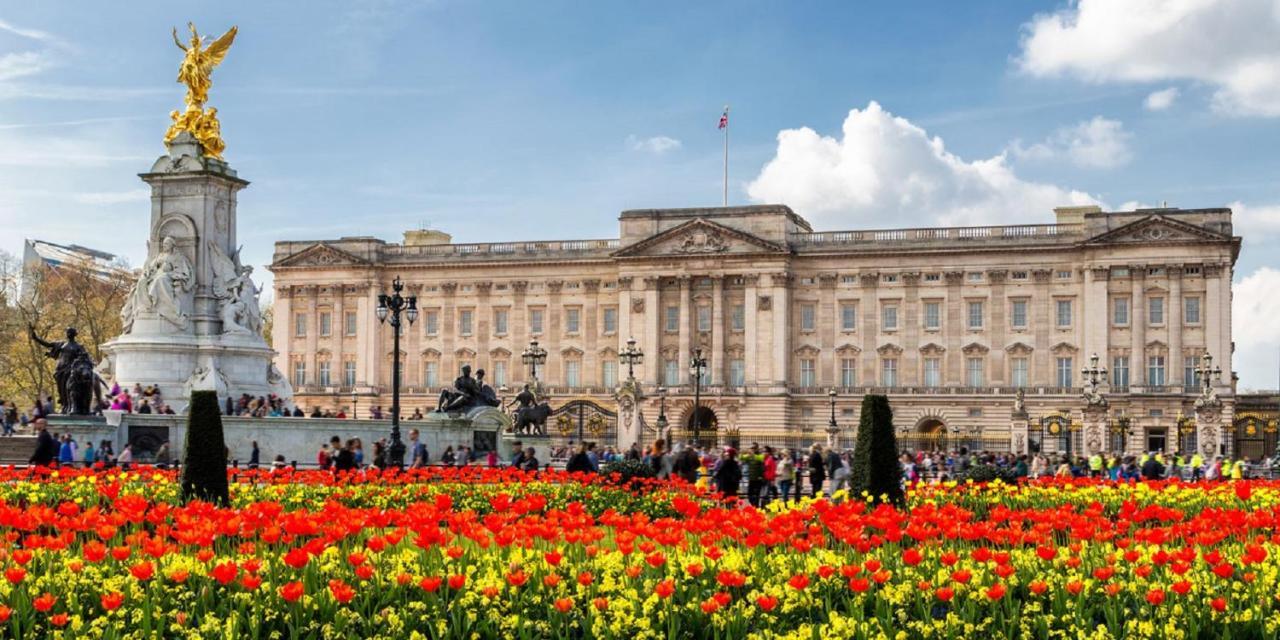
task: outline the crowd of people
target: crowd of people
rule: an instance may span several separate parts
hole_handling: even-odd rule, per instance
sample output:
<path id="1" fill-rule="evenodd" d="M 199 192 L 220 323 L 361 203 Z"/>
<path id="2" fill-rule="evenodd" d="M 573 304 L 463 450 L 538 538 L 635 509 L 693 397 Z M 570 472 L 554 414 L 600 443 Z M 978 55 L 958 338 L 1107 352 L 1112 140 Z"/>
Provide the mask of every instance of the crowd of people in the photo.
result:
<path id="1" fill-rule="evenodd" d="M 971 453 L 962 448 L 954 452 L 920 451 L 913 455 L 904 453 L 902 460 L 904 479 L 908 481 L 943 481 L 963 476 L 974 465 L 989 465 L 1005 471 L 1014 478 L 1071 477 L 1091 477 L 1122 481 L 1148 480 L 1174 478 L 1190 481 L 1271 477 L 1275 461 L 1271 457 L 1255 461 L 1220 455 L 1209 457 L 1198 452 L 1166 454 L 1157 450 L 1137 455 L 1125 455 L 1110 453 L 1097 453 L 1087 456 L 1073 456 L 1062 453 L 1051 454 Z"/>

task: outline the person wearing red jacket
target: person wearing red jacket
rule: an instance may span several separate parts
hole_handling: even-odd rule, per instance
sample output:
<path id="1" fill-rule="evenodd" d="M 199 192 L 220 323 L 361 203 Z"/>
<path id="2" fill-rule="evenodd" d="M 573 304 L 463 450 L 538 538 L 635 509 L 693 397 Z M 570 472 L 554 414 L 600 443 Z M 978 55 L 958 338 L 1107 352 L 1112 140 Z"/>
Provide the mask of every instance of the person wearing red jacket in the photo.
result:
<path id="1" fill-rule="evenodd" d="M 760 501 L 762 505 L 767 502 L 778 497 L 778 489 L 776 485 L 778 463 L 774 449 L 770 446 L 766 446 L 764 457 L 764 471 L 763 475 L 765 482 L 764 498 Z"/>

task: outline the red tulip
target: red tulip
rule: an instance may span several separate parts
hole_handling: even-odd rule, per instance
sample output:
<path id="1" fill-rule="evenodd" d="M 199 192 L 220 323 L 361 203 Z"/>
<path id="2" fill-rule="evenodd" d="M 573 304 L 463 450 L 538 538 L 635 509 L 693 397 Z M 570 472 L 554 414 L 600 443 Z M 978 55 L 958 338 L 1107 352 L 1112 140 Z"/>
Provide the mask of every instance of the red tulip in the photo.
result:
<path id="1" fill-rule="evenodd" d="M 292 603 L 297 601 L 304 595 L 305 587 L 301 581 L 294 581 L 282 585 L 279 590 L 280 596 L 287 602 Z"/>
<path id="2" fill-rule="evenodd" d="M 58 599 L 50 593 L 46 592 L 34 599 L 32 603 L 37 612 L 49 612 L 58 601 Z"/>
<path id="3" fill-rule="evenodd" d="M 1003 583 L 996 583 L 986 590 L 986 596 L 993 601 L 1001 599 L 1006 594 L 1007 590 Z"/>
<path id="4" fill-rule="evenodd" d="M 665 599 L 669 597 L 674 593 L 675 587 L 674 582 L 669 579 L 660 582 L 655 588 L 655 592 L 660 598 Z"/>
<path id="5" fill-rule="evenodd" d="M 810 578 L 805 574 L 795 574 L 789 579 L 788 584 L 794 589 L 798 591 L 803 590 L 810 584 Z"/>
<path id="6" fill-rule="evenodd" d="M 560 598 L 555 600 L 554 605 L 557 610 L 562 613 L 568 613 L 573 607 L 573 600 L 570 598 Z"/>
<path id="7" fill-rule="evenodd" d="M 465 575 L 455 574 L 448 577 L 448 587 L 453 590 L 461 590 L 465 585 L 467 580 Z"/>
<path id="8" fill-rule="evenodd" d="M 1159 588 L 1153 588 L 1148 591 L 1145 597 L 1147 602 L 1154 606 L 1159 606 L 1165 599 L 1166 595 L 1164 590 Z"/>
<path id="9" fill-rule="evenodd" d="M 1210 603 L 1213 609 L 1219 612 L 1224 612 L 1227 608 L 1227 601 L 1222 597 L 1218 597 L 1213 599 Z"/>
<path id="10" fill-rule="evenodd" d="M 918 549 L 914 548 L 909 548 L 903 551 L 902 558 L 903 563 L 909 566 L 917 566 L 924 558 Z"/>
<path id="11" fill-rule="evenodd" d="M 11 567 L 5 570 L 5 577 L 11 584 L 20 584 L 25 579 L 26 571 L 19 567 Z"/>
<path id="12" fill-rule="evenodd" d="M 347 603 L 353 599 L 355 595 L 355 591 L 351 586 L 340 580 L 332 579 L 328 583 L 330 592 L 336 601 L 343 604 Z"/>
<path id="13" fill-rule="evenodd" d="M 756 601 L 757 606 L 763 611 L 769 612 L 775 609 L 778 604 L 778 598 L 771 596 L 759 596 Z"/>
<path id="14" fill-rule="evenodd" d="M 947 587 L 939 587 L 934 593 L 936 598 L 944 602 L 949 602 L 954 597 L 955 593 L 954 589 Z"/>
<path id="15" fill-rule="evenodd" d="M 115 610 L 123 604 L 124 598 L 123 594 L 119 592 L 113 592 L 101 594 L 100 599 L 101 604 L 104 610 L 109 611 Z"/>

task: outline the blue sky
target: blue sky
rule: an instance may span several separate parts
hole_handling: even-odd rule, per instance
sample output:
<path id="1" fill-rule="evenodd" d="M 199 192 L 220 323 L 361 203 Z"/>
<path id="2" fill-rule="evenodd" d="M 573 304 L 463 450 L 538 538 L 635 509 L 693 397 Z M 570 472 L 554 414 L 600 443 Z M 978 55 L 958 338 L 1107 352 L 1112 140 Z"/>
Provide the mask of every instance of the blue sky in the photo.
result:
<path id="1" fill-rule="evenodd" d="M 1050 221 L 1052 205 L 1094 200 L 1105 205 L 1238 206 L 1237 231 L 1247 239 L 1237 270 L 1237 366 L 1245 386 L 1275 387 L 1280 307 L 1280 223 L 1280 70 L 1280 18 L 1269 0 L 1208 0 L 1195 10 L 1152 3 L 854 3 L 700 2 L 423 2 L 379 1 L 199 3 L 9 3 L 0 13 L 0 247 L 17 254 L 23 237 L 81 243 L 141 261 L 148 210 L 144 186 L 136 177 L 160 153 L 169 110 L 181 107 L 182 88 L 174 82 L 179 54 L 168 33 L 188 20 L 215 36 L 235 23 L 241 32 L 225 63 L 216 71 L 210 104 L 219 108 L 230 163 L 253 184 L 240 197 L 239 230 L 248 260 L 265 265 L 275 240 L 370 235 L 393 239 L 426 221 L 463 241 L 613 237 L 620 209 L 719 204 L 722 138 L 715 126 L 723 104 L 732 104 L 730 200 L 737 203 L 782 199 L 823 229 Z"/>

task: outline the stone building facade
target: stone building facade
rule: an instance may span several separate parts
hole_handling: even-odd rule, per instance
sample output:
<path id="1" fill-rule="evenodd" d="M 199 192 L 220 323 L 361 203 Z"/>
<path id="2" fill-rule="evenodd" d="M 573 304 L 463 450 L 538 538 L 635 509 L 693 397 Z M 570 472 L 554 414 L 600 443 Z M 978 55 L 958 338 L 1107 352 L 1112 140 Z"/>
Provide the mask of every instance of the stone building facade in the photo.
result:
<path id="1" fill-rule="evenodd" d="M 818 232 L 785 205 L 740 207 L 624 211 L 618 239 L 455 244 L 440 231 L 410 231 L 399 245 L 368 237 L 277 242 L 273 263 L 276 290 L 274 338 L 278 367 L 292 379 L 299 404 L 308 407 L 390 406 L 391 334 L 374 316 L 377 297 L 397 275 L 418 298 L 420 320 L 402 336 L 406 413 L 428 409 L 464 362 L 488 370 L 490 382 L 509 398 L 528 376 L 520 354 L 534 338 L 550 354 L 538 376 L 553 406 L 578 398 L 613 407 L 627 370 L 617 355 L 631 337 L 646 355 L 634 372 L 642 390 L 637 425 L 617 438 L 650 441 L 661 409 L 679 438 L 692 422 L 694 387 L 687 363 L 699 347 L 709 364 L 700 385 L 702 425 L 713 425 L 718 439 L 803 444 L 824 440 L 833 412 L 843 442 L 851 442 L 863 393 L 888 393 L 902 437 L 923 446 L 967 444 L 992 449 L 1083 450 L 1088 439 L 1079 423 L 1104 420 L 1107 449 L 1180 448 L 1178 416 L 1192 417 L 1201 387 L 1196 373 L 1206 352 L 1225 373 L 1212 390 L 1223 408 L 1213 419 L 1231 425 L 1231 274 L 1240 246 L 1228 209 L 1149 209 L 1107 213 L 1091 207 L 1057 209 L 1053 223 L 1002 226 Z M 1081 372 L 1095 353 L 1111 376 L 1099 389 L 1109 401 L 1105 411 L 1085 415 Z"/>

